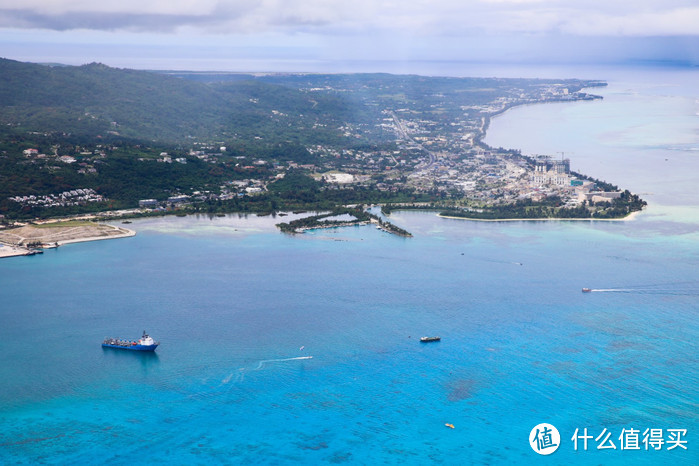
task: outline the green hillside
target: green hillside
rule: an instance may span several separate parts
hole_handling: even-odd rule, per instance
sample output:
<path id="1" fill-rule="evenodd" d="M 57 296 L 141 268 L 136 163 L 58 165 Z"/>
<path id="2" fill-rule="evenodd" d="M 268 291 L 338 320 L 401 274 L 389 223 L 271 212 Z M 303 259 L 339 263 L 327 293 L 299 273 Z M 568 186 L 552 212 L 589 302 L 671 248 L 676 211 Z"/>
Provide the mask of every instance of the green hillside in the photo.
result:
<path id="1" fill-rule="evenodd" d="M 535 161 L 514 150 L 487 147 L 480 142 L 491 117 L 513 106 L 534 103 L 598 99 L 579 90 L 605 84 L 598 81 L 428 77 L 381 74 L 271 74 L 249 75 L 219 72 L 140 71 L 114 68 L 95 63 L 81 66 L 40 65 L 0 59 L 0 226 L 13 220 L 137 207 L 145 198 L 160 211 L 184 210 L 208 213 L 291 210 L 330 210 L 346 204 L 442 202 L 441 206 L 458 212 L 491 209 L 497 219 L 514 209 L 523 190 L 530 189 L 528 178 L 520 173 L 514 183 L 511 175 L 533 169 Z M 619 217 L 640 206 L 628 196 L 620 204 L 582 207 L 569 215 Z M 574 199 L 565 189 L 542 204 L 524 206 L 527 214 L 543 216 Z"/>
<path id="2" fill-rule="evenodd" d="M 80 66 L 48 66 L 0 59 L 0 125 L 22 131 L 56 132 L 92 136 L 119 136 L 137 140 L 174 142 L 193 138 L 266 137 L 273 135 L 282 142 L 284 133 L 293 133 L 296 140 L 320 118 L 332 120 L 342 113 L 343 102 L 338 99 L 311 98 L 301 91 L 273 84 L 247 80 L 223 83 L 205 83 L 144 71 L 112 68 L 96 63 Z M 273 116 L 287 114 L 284 120 Z"/>

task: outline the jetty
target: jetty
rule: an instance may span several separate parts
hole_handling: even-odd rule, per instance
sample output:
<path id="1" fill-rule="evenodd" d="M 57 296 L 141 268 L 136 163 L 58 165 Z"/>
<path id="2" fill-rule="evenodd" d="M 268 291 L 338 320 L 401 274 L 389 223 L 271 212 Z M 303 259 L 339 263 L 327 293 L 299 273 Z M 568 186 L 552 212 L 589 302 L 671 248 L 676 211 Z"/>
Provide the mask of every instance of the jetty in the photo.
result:
<path id="1" fill-rule="evenodd" d="M 376 215 L 360 208 L 347 208 L 336 209 L 331 212 L 301 218 L 285 223 L 280 223 L 276 225 L 282 232 L 296 234 L 309 230 L 328 228 L 334 228 L 372 224 L 376 224 L 377 228 L 389 233 L 405 237 L 412 237 L 411 233 L 398 227 Z M 346 216 L 352 217 L 348 219 L 334 220 L 333 217 Z"/>

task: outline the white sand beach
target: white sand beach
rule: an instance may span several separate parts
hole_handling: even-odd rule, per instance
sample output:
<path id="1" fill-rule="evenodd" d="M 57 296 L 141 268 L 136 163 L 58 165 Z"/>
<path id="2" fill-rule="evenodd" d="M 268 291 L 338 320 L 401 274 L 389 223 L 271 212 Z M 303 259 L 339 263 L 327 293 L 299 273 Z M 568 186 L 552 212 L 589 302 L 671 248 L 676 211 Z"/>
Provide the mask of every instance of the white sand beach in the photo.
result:
<path id="1" fill-rule="evenodd" d="M 533 221 L 582 221 L 595 222 L 599 221 L 604 222 L 622 222 L 634 220 L 642 211 L 635 211 L 622 218 L 612 218 L 608 219 L 598 218 L 523 218 L 483 219 L 463 217 L 444 215 L 438 214 L 438 216 L 443 218 L 463 220 L 486 222 L 502 222 Z"/>

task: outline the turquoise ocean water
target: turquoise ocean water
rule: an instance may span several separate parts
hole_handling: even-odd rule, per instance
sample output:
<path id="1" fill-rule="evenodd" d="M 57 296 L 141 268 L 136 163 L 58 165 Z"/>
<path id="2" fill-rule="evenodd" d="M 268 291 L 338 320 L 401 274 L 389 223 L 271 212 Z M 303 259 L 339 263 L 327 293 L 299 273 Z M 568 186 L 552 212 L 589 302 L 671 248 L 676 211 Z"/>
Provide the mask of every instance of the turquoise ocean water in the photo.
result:
<path id="1" fill-rule="evenodd" d="M 611 80 L 602 102 L 522 107 L 494 119 L 487 142 L 535 153 L 567 152 L 573 168 L 645 194 L 650 207 L 632 222 L 474 222 L 439 218 L 430 213 L 394 212 L 390 219 L 415 235 L 407 240 L 367 227 L 319 230 L 295 237 L 279 234 L 273 217 L 185 217 L 134 221 L 137 237 L 65 246 L 36 257 L 3 259 L 0 268 L 0 463 L 125 464 L 137 461 L 159 464 L 418 464 L 694 464 L 698 463 L 699 337 L 699 196 L 693 188 L 699 179 L 698 81 L 682 71 L 593 77 Z M 619 434 L 628 428 L 640 429 L 686 429 L 687 450 L 620 450 Z M 138 337 L 144 328 L 162 343 L 155 354 L 134 354 L 100 348 L 104 336 Z M 542 421 L 555 425 L 561 433 L 561 446 L 551 457 L 538 456 L 529 445 L 530 430 Z M 571 437 L 577 427 L 597 437 L 606 427 L 617 449 L 600 451 L 593 437 L 586 451 L 574 451 Z M 440 343 L 419 344 L 423 335 L 441 335 Z M 581 293 L 582 286 L 604 291 Z"/>

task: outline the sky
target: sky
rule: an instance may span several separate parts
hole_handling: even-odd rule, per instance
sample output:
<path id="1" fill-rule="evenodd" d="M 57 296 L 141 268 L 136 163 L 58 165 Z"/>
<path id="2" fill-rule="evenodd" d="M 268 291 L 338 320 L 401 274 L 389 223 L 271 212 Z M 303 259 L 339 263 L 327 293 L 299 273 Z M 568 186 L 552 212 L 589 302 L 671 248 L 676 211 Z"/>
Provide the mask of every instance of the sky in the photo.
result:
<path id="1" fill-rule="evenodd" d="M 580 64 L 669 63 L 699 66 L 699 0 L 259 0 L 0 0 L 0 56 L 23 61 L 60 63 L 76 65 L 93 62 L 126 68 L 248 71 L 400 71 L 401 65 L 419 62 L 445 63 L 456 62 L 502 64 Z"/>

